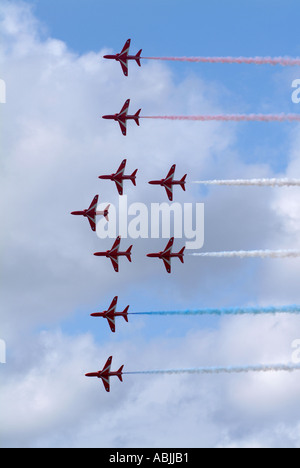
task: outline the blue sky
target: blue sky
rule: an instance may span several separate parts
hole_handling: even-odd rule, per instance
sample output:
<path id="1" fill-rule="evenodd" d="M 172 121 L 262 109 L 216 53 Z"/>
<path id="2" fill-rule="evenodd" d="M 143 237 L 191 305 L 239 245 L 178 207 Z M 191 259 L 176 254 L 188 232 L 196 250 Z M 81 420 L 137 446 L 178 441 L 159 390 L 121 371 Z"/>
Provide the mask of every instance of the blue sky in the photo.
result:
<path id="1" fill-rule="evenodd" d="M 111 353 L 116 367 L 124 363 L 127 371 L 162 367 L 255 364 L 290 360 L 291 342 L 299 337 L 298 317 L 248 317 L 223 319 L 199 317 L 130 317 L 130 321 L 117 320 L 117 334 L 111 334 L 105 321 L 90 318 L 89 314 L 107 307 L 115 294 L 119 295 L 118 310 L 130 303 L 130 311 L 139 311 L 299 303 L 299 261 L 247 259 L 201 259 L 186 255 L 185 264 L 173 261 L 173 275 L 167 275 L 159 261 L 147 259 L 145 254 L 166 245 L 166 239 L 133 240 L 133 262 L 122 261 L 119 275 L 114 273 L 108 260 L 95 258 L 92 253 L 112 246 L 112 239 L 101 240 L 90 231 L 86 220 L 69 216 L 70 211 L 84 208 L 98 192 L 103 201 L 119 204 L 114 184 L 99 182 L 98 175 L 114 171 L 125 156 L 128 160 L 128 171 L 139 169 L 137 187 L 126 185 L 129 202 L 165 202 L 164 193 L 148 185 L 147 181 L 165 174 L 173 162 L 177 164 L 178 175 L 188 172 L 188 181 L 212 178 L 249 178 L 282 176 L 300 178 L 299 127 L 295 124 L 167 122 L 143 121 L 139 128 L 132 124 L 125 139 L 113 123 L 101 120 L 103 113 L 116 112 L 128 96 L 132 99 L 132 109 L 144 108 L 154 116 L 160 112 L 181 114 L 194 113 L 265 113 L 300 112 L 300 105 L 291 103 L 292 81 L 300 77 L 300 67 L 142 62 L 141 69 L 131 62 L 128 80 L 122 74 L 119 64 L 102 60 L 103 51 L 118 52 L 128 38 L 132 39 L 132 53 L 142 48 L 145 56 L 300 56 L 299 25 L 299 2 L 279 0 L 262 1 L 169 1 L 33 0 L 29 2 L 4 1 L 0 9 L 3 38 L 0 48 L 1 69 L 7 85 L 7 103 L 2 107 L 4 127 L 1 197 L 17 208 L 17 212 L 1 207 L 6 231 L 2 233 L 3 305 L 1 312 L 1 338 L 7 342 L 7 365 L 0 367 L 4 377 L 0 392 L 4 410 L 1 436 L 6 446 L 113 446 L 208 446 L 296 446 L 299 439 L 299 381 L 292 376 L 240 377 L 197 380 L 190 377 L 126 379 L 123 385 L 113 381 L 110 400 L 97 382 L 85 381 L 83 374 L 97 369 Z M 176 202 L 205 203 L 205 250 L 299 248 L 300 210 L 298 189 L 240 188 L 201 188 L 188 183 L 186 192 L 176 191 Z M 176 240 L 175 249 L 181 248 L 183 240 Z"/>
<path id="2" fill-rule="evenodd" d="M 183 1 L 155 0 L 150 2 L 130 1 L 126 2 L 118 1 L 107 2 L 94 0 L 63 0 L 54 3 L 50 0 L 29 2 L 34 5 L 34 12 L 45 24 L 45 33 L 65 41 L 71 49 L 78 53 L 97 51 L 103 47 L 111 48 L 115 52 L 120 50 L 127 38 L 132 38 L 132 53 L 142 48 L 145 56 L 296 56 L 300 55 L 300 49 L 298 37 L 298 14 L 299 6 L 296 1 L 268 0 L 246 1 L 231 0 L 224 2 L 217 0 L 207 2 L 194 0 Z M 223 85 L 226 89 L 222 99 L 227 112 L 270 112 L 295 112 L 298 108 L 291 102 L 291 83 L 299 75 L 297 66 L 284 76 L 280 67 L 273 68 L 268 66 L 256 67 L 246 65 L 190 64 L 167 64 L 173 71 L 178 82 L 191 73 L 200 74 L 205 79 L 214 82 L 216 87 Z M 264 155 L 265 161 L 271 164 L 275 171 L 279 171 L 285 167 L 284 151 L 286 126 L 279 127 L 275 135 L 271 127 L 253 123 L 240 132 L 240 144 L 246 161 L 261 161 L 260 147 L 272 140 L 274 151 Z M 261 142 L 257 151 L 253 145 L 255 141 Z"/>
<path id="3" fill-rule="evenodd" d="M 299 55 L 299 47 L 297 31 L 298 21 L 298 4 L 296 0 L 289 0 L 284 3 L 280 0 L 257 0 L 241 2 L 230 0 L 225 3 L 215 0 L 208 2 L 189 0 L 183 4 L 180 0 L 176 0 L 171 3 L 167 0 L 154 0 L 149 3 L 129 0 L 126 2 L 113 0 L 109 3 L 96 0 L 63 0 L 56 2 L 49 0 L 37 0 L 30 3 L 35 5 L 35 14 L 45 22 L 51 35 L 65 40 L 71 48 L 81 53 L 91 50 L 97 50 L 103 46 L 118 49 L 121 41 L 127 37 L 132 37 L 136 44 L 141 44 L 147 54 L 158 55 L 230 55 Z"/>

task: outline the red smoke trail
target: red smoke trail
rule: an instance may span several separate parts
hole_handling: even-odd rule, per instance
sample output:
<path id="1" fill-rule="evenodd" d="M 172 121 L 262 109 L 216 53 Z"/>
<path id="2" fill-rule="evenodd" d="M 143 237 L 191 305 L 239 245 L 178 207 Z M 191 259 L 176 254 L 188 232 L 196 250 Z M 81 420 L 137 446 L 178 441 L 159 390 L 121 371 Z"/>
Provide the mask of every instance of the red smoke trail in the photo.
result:
<path id="1" fill-rule="evenodd" d="M 187 116 L 142 116 L 139 118 L 150 119 L 177 120 L 203 121 L 234 121 L 238 122 L 245 121 L 276 122 L 295 121 L 300 121 L 300 114 L 233 114 L 225 115 L 209 115 Z"/>
<path id="2" fill-rule="evenodd" d="M 267 64 L 271 65 L 292 66 L 300 66 L 300 58 L 282 57 L 223 57 L 141 57 L 144 59 L 152 60 L 171 61 L 205 63 L 215 63 L 242 64 L 253 64 L 260 65 Z"/>

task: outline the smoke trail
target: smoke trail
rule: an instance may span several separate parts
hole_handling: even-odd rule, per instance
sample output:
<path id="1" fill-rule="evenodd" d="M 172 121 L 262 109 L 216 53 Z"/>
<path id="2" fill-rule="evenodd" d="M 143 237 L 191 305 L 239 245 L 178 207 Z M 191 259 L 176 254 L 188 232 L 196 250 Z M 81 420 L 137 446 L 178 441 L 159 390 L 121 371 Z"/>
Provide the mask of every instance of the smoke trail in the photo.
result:
<path id="1" fill-rule="evenodd" d="M 140 116 L 140 118 L 149 119 L 175 120 L 203 121 L 233 121 L 237 122 L 248 121 L 271 122 L 285 122 L 300 121 L 300 114 L 226 114 L 222 115 L 209 115 L 187 116 Z"/>
<path id="2" fill-rule="evenodd" d="M 133 312 L 128 315 L 148 315 L 165 316 L 169 315 L 173 316 L 177 315 L 186 316 L 191 315 L 195 316 L 198 315 L 202 316 L 207 315 L 215 316 L 238 315 L 264 315 L 268 314 L 273 315 L 278 313 L 283 314 L 300 314 L 300 305 L 293 305 L 289 306 L 285 306 L 277 307 L 272 306 L 268 307 L 227 308 L 214 309 L 208 308 L 195 310 L 175 311 L 160 311 L 138 312 Z"/>
<path id="3" fill-rule="evenodd" d="M 240 64 L 251 64 L 260 65 L 267 64 L 271 65 L 292 66 L 300 66 L 300 58 L 282 57 L 232 57 L 227 57 L 142 57 L 142 59 L 152 60 L 184 62 L 203 63 Z"/>
<path id="4" fill-rule="evenodd" d="M 296 250 L 280 250 L 276 251 L 268 250 L 256 250 L 252 251 L 247 251 L 215 252 L 193 253 L 189 255 L 196 256 L 204 257 L 229 258 L 237 257 L 244 258 L 251 258 L 255 257 L 266 258 L 295 258 L 300 257 L 300 251 Z"/>
<path id="5" fill-rule="evenodd" d="M 237 367 L 233 366 L 227 367 L 203 367 L 187 369 L 176 369 L 144 371 L 129 372 L 125 372 L 122 374 L 185 374 L 183 373 L 192 374 L 220 374 L 224 373 L 229 374 L 238 373 L 261 372 L 291 372 L 300 370 L 300 364 L 274 364 L 272 365 L 241 366 Z"/>
<path id="6" fill-rule="evenodd" d="M 198 184 L 206 185 L 235 186 L 262 186 L 260 187 L 267 186 L 275 187 L 294 186 L 300 186 L 300 179 L 286 179 L 288 178 L 280 179 L 273 178 L 271 179 L 252 179 L 244 180 L 240 179 L 232 180 L 222 180 L 200 181 L 193 181 L 193 183 Z"/>

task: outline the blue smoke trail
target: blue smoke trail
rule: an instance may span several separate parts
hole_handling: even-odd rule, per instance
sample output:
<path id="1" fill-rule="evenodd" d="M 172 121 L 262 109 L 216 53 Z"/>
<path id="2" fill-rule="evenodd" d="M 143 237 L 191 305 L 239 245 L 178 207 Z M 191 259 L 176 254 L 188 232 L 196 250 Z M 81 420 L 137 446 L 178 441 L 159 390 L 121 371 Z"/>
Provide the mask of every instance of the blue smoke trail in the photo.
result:
<path id="1" fill-rule="evenodd" d="M 192 374 L 220 374 L 224 373 L 228 374 L 237 373 L 262 372 L 291 372 L 300 370 L 300 364 L 272 364 L 270 365 L 241 366 L 217 367 L 203 367 L 187 369 L 179 369 L 157 370 L 142 371 L 128 372 L 123 372 L 123 374 L 164 374 L 185 374 L 183 373 Z"/>
<path id="2" fill-rule="evenodd" d="M 160 311 L 138 312 L 133 312 L 128 315 L 155 315 L 159 316 L 176 315 L 186 316 L 191 315 L 210 315 L 215 316 L 238 315 L 262 315 L 267 314 L 271 315 L 280 314 L 300 314 L 300 305 L 289 305 L 291 306 L 272 307 L 274 306 L 264 307 L 233 308 L 228 308 L 212 309 L 208 308 L 195 310 L 175 311 Z"/>

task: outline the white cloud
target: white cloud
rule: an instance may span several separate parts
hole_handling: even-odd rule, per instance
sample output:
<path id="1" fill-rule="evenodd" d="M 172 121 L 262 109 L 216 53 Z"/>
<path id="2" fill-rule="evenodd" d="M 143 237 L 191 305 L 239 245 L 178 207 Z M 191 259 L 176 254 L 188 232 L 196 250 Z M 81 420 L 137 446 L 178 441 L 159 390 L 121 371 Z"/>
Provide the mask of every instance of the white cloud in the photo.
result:
<path id="1" fill-rule="evenodd" d="M 116 377 L 111 379 L 111 393 L 107 395 L 100 381 L 85 378 L 83 373 L 97 370 L 102 367 L 111 347 L 96 344 L 90 334 L 68 337 L 60 332 L 42 332 L 32 344 L 27 343 L 26 365 L 16 373 L 7 370 L 1 390 L 1 400 L 4 404 L 2 414 L 1 441 L 6 446 L 63 447 L 163 447 L 266 446 L 296 446 L 299 416 L 297 401 L 299 390 L 299 373 L 293 373 L 203 376 L 195 375 L 125 375 L 122 385 Z M 286 362 L 289 358 L 287 348 L 294 334 L 297 319 L 261 318 L 252 319 L 244 317 L 239 320 L 225 319 L 218 330 L 191 331 L 183 338 L 159 338 L 148 344 L 126 340 L 114 344 L 113 370 L 125 363 L 125 372 L 147 369 L 183 368 L 205 365 L 247 364 L 251 362 Z"/>

